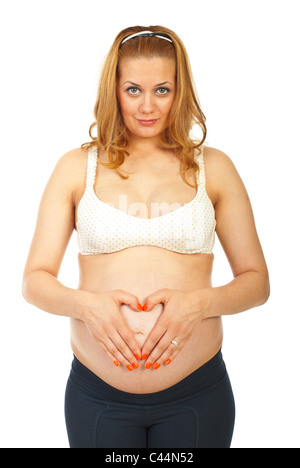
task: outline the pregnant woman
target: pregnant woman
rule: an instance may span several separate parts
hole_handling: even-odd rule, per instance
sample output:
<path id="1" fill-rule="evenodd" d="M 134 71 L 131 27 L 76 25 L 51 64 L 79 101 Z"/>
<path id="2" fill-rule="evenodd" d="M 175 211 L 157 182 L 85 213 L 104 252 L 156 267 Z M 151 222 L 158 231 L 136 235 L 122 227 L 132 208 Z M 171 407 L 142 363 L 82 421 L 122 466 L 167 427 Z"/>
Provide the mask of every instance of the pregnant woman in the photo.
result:
<path id="1" fill-rule="evenodd" d="M 222 354 L 222 316 L 235 314 L 263 304 L 269 296 L 268 272 L 258 237 L 247 192 L 230 158 L 221 151 L 204 145 L 206 136 L 205 118 L 198 101 L 185 48 L 178 36 L 162 26 L 129 28 L 119 33 L 108 55 L 102 71 L 95 108 L 95 122 L 90 129 L 91 141 L 61 157 L 45 189 L 40 206 L 36 228 L 24 273 L 23 292 L 25 299 L 46 312 L 71 318 L 71 342 L 74 358 L 65 396 L 66 423 L 71 448 L 177 448 L 181 447 L 230 448 L 235 416 L 234 398 Z M 80 280 L 78 289 L 67 288 L 58 281 L 59 269 L 74 228 L 78 232 Z M 211 282 L 215 231 L 226 254 L 233 273 L 233 281 L 220 287 L 213 287 Z M 190 138 L 193 126 L 199 126 L 204 136 L 201 141 Z"/>

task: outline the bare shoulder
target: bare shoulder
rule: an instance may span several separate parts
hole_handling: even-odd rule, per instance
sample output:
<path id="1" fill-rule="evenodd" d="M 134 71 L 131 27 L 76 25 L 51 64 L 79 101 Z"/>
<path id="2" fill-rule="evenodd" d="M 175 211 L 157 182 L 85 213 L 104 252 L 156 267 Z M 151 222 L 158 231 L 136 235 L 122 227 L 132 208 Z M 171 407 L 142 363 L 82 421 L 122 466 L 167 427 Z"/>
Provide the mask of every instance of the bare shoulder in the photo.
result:
<path id="1" fill-rule="evenodd" d="M 84 174 L 86 169 L 88 151 L 84 148 L 77 148 L 69 151 L 60 157 L 57 164 L 56 168 L 63 176 L 67 178 L 66 180 L 73 180 L 76 176 Z"/>
<path id="2" fill-rule="evenodd" d="M 84 148 L 77 148 L 69 151 L 60 157 L 53 172 L 51 179 L 54 182 L 56 186 L 67 194 L 70 194 L 75 204 L 77 199 L 84 192 L 85 184 L 88 151 Z"/>
<path id="3" fill-rule="evenodd" d="M 207 191 L 211 193 L 212 198 L 217 202 L 218 201 L 229 192 L 234 192 L 239 196 L 242 194 L 246 195 L 246 190 L 238 172 L 231 158 L 224 152 L 215 148 L 206 146 L 204 150 L 204 156 Z"/>
<path id="4" fill-rule="evenodd" d="M 204 149 L 204 159 L 207 172 L 211 172 L 215 176 L 219 176 L 225 171 L 227 173 L 235 170 L 235 167 L 230 157 L 224 152 L 218 149 L 211 147 L 206 146 Z"/>

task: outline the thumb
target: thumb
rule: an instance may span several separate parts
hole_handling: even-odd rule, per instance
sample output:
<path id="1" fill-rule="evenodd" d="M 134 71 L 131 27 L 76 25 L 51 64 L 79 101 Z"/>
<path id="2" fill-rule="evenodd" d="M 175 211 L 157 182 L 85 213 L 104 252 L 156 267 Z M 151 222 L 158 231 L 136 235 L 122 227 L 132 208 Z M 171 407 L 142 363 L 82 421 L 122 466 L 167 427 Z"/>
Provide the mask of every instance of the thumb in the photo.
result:
<path id="1" fill-rule="evenodd" d="M 146 297 L 144 301 L 144 310 L 148 311 L 152 310 L 154 306 L 158 304 L 167 302 L 169 296 L 168 295 L 168 289 L 165 288 L 154 292 Z"/>

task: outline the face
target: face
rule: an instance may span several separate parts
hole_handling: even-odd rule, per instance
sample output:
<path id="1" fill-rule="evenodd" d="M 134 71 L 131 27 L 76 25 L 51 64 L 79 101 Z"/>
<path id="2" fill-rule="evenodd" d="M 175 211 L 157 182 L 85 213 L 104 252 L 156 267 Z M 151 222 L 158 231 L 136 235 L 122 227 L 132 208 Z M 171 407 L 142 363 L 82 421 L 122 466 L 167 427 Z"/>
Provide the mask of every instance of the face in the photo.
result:
<path id="1" fill-rule="evenodd" d="M 169 116 L 175 97 L 176 92 L 175 71 L 175 64 L 174 60 L 162 58 L 135 58 L 133 59 L 125 59 L 121 62 L 119 70 L 120 75 L 117 86 L 117 94 L 124 123 L 128 130 L 130 136 L 141 138 L 149 138 L 156 139 L 168 126 Z"/>

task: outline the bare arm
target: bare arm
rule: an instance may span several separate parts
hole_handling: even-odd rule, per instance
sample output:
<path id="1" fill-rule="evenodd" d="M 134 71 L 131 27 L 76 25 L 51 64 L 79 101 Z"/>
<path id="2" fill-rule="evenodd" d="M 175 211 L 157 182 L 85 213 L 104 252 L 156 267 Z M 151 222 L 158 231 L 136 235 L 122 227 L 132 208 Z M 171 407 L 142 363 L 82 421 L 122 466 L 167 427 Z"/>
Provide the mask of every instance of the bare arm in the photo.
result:
<path id="1" fill-rule="evenodd" d="M 77 306 L 77 291 L 64 287 L 57 279 L 61 264 L 74 227 L 74 213 L 73 196 L 75 176 L 73 180 L 75 170 L 70 172 L 70 168 L 73 161 L 75 162 L 79 155 L 66 154 L 62 157 L 57 164 L 49 180 L 42 197 L 40 204 L 36 226 L 23 276 L 23 294 L 26 300 L 45 311 L 58 315 L 80 318 L 81 312 Z"/>
<path id="2" fill-rule="evenodd" d="M 223 153 L 216 150 L 210 149 L 213 153 L 209 162 L 214 178 L 217 202 L 215 208 L 217 223 L 216 231 L 231 268 L 234 279 L 226 285 L 207 291 L 205 317 L 228 315 L 239 313 L 263 304 L 268 299 L 270 290 L 268 270 L 257 233 L 251 205 L 246 189 L 232 161 Z"/>
<path id="3" fill-rule="evenodd" d="M 86 155 L 85 150 L 78 149 L 66 154 L 60 159 L 53 172 L 46 187 L 40 204 L 36 227 L 25 268 L 23 280 L 23 296 L 27 301 L 41 309 L 53 314 L 75 318 L 84 321 L 91 334 L 112 360 L 127 366 L 136 361 L 135 354 L 140 354 L 140 349 L 120 312 L 120 305 L 124 303 L 129 305 L 137 310 L 138 298 L 127 292 L 119 290 L 106 292 L 98 294 L 66 287 L 57 280 L 62 261 L 74 227 L 75 208 L 74 197 L 76 190 L 84 181 L 86 162 Z"/>

